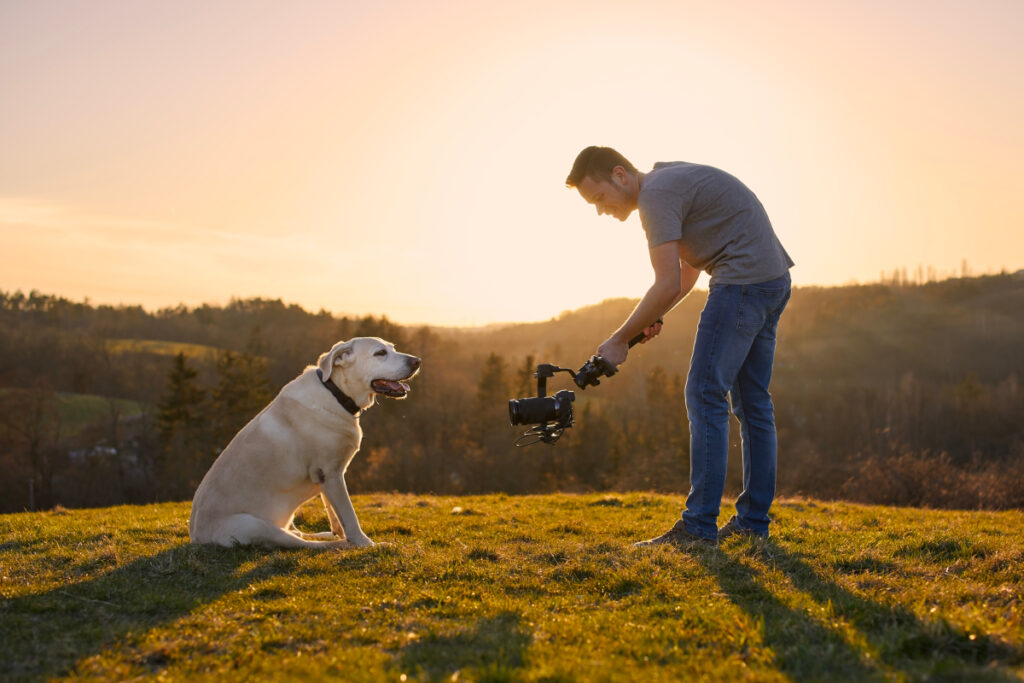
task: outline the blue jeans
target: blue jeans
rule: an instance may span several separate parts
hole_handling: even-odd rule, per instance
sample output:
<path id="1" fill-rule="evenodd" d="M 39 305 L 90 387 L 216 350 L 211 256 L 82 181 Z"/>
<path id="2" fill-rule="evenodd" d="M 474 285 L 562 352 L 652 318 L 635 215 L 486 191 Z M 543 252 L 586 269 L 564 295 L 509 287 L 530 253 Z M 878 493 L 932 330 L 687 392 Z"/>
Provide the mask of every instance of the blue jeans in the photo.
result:
<path id="1" fill-rule="evenodd" d="M 768 535 L 769 520 L 768 513 L 776 491 L 777 443 L 773 406 L 769 390 L 774 358 L 777 325 L 791 294 L 791 281 L 788 273 L 780 278 L 753 285 L 712 285 L 699 322 L 685 393 L 691 435 L 690 468 L 691 487 L 681 521 L 689 532 L 708 539 L 717 538 L 717 522 L 724 488 L 728 455 L 729 399 L 741 426 L 744 489 L 736 503 L 738 525 L 761 535 Z"/>

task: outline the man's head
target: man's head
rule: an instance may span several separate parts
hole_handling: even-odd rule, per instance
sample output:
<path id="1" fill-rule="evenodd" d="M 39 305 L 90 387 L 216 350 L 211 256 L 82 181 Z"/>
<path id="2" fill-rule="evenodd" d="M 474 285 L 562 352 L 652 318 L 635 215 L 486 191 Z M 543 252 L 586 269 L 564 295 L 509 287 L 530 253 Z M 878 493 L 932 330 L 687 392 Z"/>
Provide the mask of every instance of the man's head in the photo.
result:
<path id="1" fill-rule="evenodd" d="M 599 215 L 609 214 L 624 222 L 637 206 L 637 198 L 639 190 L 639 173 L 633 165 L 617 151 L 609 147 L 589 146 L 579 153 L 566 180 L 566 186 L 576 188 L 585 201 L 595 206 Z"/>

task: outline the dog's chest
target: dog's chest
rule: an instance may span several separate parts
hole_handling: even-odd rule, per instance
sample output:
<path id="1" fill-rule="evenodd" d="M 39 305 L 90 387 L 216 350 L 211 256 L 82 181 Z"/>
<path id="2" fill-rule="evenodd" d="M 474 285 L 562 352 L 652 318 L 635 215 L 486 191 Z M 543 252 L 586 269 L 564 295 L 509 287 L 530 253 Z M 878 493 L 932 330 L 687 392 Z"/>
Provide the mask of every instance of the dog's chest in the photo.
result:
<path id="1" fill-rule="evenodd" d="M 343 470 L 350 463 L 358 451 L 361 445 L 362 433 L 357 421 L 355 425 L 355 429 L 350 442 L 346 444 L 342 444 L 338 452 L 338 456 L 343 464 Z"/>

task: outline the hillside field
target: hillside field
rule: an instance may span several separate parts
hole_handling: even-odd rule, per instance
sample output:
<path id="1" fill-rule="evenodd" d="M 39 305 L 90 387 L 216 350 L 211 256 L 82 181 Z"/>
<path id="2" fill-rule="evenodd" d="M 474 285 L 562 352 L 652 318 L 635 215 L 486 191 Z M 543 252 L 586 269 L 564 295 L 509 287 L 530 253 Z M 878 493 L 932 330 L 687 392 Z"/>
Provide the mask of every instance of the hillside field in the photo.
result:
<path id="1" fill-rule="evenodd" d="M 190 359 L 204 359 L 215 358 L 219 352 L 219 349 L 207 345 L 156 340 L 138 339 L 107 339 L 106 348 L 111 354 L 132 353 L 147 353 L 165 356 L 173 356 L 183 354 Z"/>
<path id="2" fill-rule="evenodd" d="M 353 497 L 364 528 L 382 546 L 367 550 L 310 552 L 190 546 L 187 537 L 188 502 L 0 515 L 0 680 L 165 678 L 176 680 L 695 680 L 1020 680 L 1024 675 L 1024 512 L 950 512 L 787 499 L 777 503 L 774 536 L 770 541 L 729 540 L 717 550 L 631 549 L 631 542 L 663 532 L 679 512 L 680 497 L 635 493 L 619 494 L 449 497 L 372 494 Z M 309 502 L 300 512 L 300 528 L 327 530 L 323 509 Z"/>
<path id="3" fill-rule="evenodd" d="M 135 417 L 141 415 L 146 406 L 138 402 L 122 399 L 115 399 L 101 396 L 65 393 L 57 396 L 57 408 L 60 418 L 61 434 L 65 436 L 72 435 L 87 427 L 105 419 L 109 420 L 112 411 L 116 411 L 121 419 Z"/>
<path id="4" fill-rule="evenodd" d="M 611 299 L 542 321 L 459 329 L 401 325 L 381 317 L 309 312 L 279 299 L 252 299 L 148 312 L 137 306 L 99 306 L 35 292 L 0 293 L 0 512 L 176 501 L 189 496 L 226 443 L 284 386 L 340 339 L 377 335 L 424 359 L 408 400 L 383 402 L 361 418 L 366 435 L 349 480 L 352 490 L 446 495 L 545 494 L 561 491 L 687 491 L 690 437 L 684 388 L 700 314 L 709 293 L 696 289 L 669 314 L 659 338 L 632 351 L 616 376 L 576 395 L 576 423 L 555 449 L 523 452 L 512 445 L 523 430 L 509 427 L 508 400 L 537 395 L 536 366 L 542 362 L 577 369 L 636 306 L 636 299 Z M 780 451 L 778 494 L 894 506 L 987 510 L 1024 509 L 1024 271 L 1016 273 L 911 284 L 904 278 L 869 285 L 795 288 L 781 325 L 771 387 Z M 732 419 L 731 462 L 725 490 L 734 496 L 742 489 L 738 423 Z M 546 385 L 549 392 L 575 388 L 568 374 L 560 373 Z"/>

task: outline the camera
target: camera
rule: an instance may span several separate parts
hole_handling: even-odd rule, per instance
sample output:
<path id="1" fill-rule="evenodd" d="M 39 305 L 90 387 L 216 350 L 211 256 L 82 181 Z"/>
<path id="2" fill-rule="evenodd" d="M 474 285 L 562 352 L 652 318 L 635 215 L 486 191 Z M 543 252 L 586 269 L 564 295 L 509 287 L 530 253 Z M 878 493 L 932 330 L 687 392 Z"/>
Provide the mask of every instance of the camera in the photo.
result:
<path id="1" fill-rule="evenodd" d="M 550 444 L 557 440 L 565 429 L 572 426 L 574 422 L 573 407 L 575 396 L 574 391 L 562 390 L 551 396 L 546 396 L 546 380 L 553 376 L 555 372 L 564 371 L 572 375 L 573 371 L 550 364 L 538 364 L 534 377 L 537 379 L 538 396 L 534 398 L 510 399 L 509 404 L 509 419 L 512 426 L 527 424 L 535 425 L 524 433 L 516 442 L 517 446 L 527 445 L 539 441 Z"/>
<path id="2" fill-rule="evenodd" d="M 562 390 L 551 396 L 546 395 L 546 381 L 557 372 L 565 372 L 569 374 L 578 388 L 582 390 L 589 386 L 600 385 L 600 378 L 613 376 L 618 370 L 611 362 L 599 355 L 594 355 L 576 371 L 545 363 L 538 365 L 534 376 L 537 380 L 538 395 L 534 398 L 510 399 L 509 404 L 509 419 L 512 426 L 529 424 L 534 426 L 522 434 L 515 442 L 515 446 L 524 446 L 539 442 L 553 444 L 565 430 L 574 424 L 573 405 L 575 397 L 574 391 Z M 642 332 L 628 342 L 630 348 L 645 338 Z"/>
<path id="3" fill-rule="evenodd" d="M 573 391 L 563 390 L 551 396 L 533 398 L 513 399 L 509 401 L 509 418 L 512 425 L 543 423 L 551 421 L 572 425 L 573 413 L 572 402 L 576 399 Z"/>

